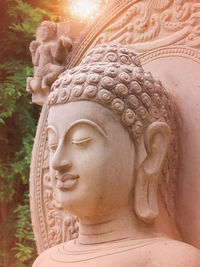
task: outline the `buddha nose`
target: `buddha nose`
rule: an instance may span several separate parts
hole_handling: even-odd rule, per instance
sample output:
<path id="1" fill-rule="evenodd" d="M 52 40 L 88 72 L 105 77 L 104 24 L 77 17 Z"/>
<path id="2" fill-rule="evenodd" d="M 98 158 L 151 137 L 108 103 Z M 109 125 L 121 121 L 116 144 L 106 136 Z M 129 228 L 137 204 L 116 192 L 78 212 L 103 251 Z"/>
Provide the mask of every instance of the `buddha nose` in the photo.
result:
<path id="1" fill-rule="evenodd" d="M 50 163 L 52 168 L 57 171 L 61 172 L 65 172 L 69 170 L 71 168 L 72 164 L 71 159 L 70 161 L 66 154 L 67 153 L 61 153 L 64 151 L 60 151 L 58 150 L 53 157 L 51 162 Z"/>
<path id="2" fill-rule="evenodd" d="M 59 162 L 53 162 L 52 165 L 53 169 L 57 171 L 62 172 L 68 171 L 71 167 L 72 165 L 71 161 L 64 159 L 66 160 L 63 160 Z"/>

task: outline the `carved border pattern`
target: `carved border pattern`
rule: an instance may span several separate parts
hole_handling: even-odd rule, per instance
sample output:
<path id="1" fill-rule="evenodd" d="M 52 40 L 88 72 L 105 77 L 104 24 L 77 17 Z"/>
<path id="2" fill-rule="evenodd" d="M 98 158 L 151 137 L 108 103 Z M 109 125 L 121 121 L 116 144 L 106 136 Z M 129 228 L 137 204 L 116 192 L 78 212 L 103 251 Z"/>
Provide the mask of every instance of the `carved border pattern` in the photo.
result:
<path id="1" fill-rule="evenodd" d="M 35 239 L 38 250 L 39 253 L 43 251 L 44 249 L 48 248 L 48 236 L 46 231 L 45 224 L 44 212 L 42 204 L 42 189 L 41 191 L 42 183 L 42 174 L 43 168 L 42 168 L 44 156 L 45 149 L 46 131 L 46 121 L 48 112 L 45 104 L 41 112 L 40 118 L 37 129 L 33 150 L 32 155 L 31 169 L 30 176 L 30 203 L 33 227 Z M 34 201 L 35 197 L 37 199 Z"/>
<path id="2" fill-rule="evenodd" d="M 154 50 L 140 55 L 141 62 L 143 65 L 158 58 L 167 57 L 172 56 L 189 58 L 190 59 L 197 62 L 198 63 L 200 63 L 200 51 L 190 48 L 178 46 L 171 46 L 169 47 L 165 47 Z"/>

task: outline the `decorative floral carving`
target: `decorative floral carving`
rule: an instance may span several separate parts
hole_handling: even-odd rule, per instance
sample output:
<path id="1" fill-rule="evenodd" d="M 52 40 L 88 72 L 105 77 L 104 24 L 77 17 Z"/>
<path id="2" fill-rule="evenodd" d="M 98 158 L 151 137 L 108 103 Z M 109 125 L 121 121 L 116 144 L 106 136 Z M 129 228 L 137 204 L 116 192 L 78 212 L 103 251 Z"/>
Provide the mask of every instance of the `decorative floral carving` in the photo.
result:
<path id="1" fill-rule="evenodd" d="M 145 53 L 162 47 L 166 47 L 172 45 L 176 45 L 184 47 L 196 48 L 200 47 L 199 21 L 200 15 L 199 11 L 200 7 L 196 0 L 176 1 L 178 0 L 143 0 L 139 1 L 135 0 L 125 1 L 120 1 L 120 4 L 113 4 L 112 8 L 108 11 L 108 15 L 99 19 L 97 27 L 96 24 L 85 38 L 79 49 L 70 62 L 68 66 L 72 66 L 78 62 L 83 54 L 83 51 L 88 49 L 92 41 L 92 46 L 102 43 L 114 41 L 130 45 L 137 53 Z M 136 65 L 138 60 L 133 58 Z M 189 56 L 186 52 L 184 55 Z"/>
<path id="2" fill-rule="evenodd" d="M 161 10 L 169 6 L 169 4 L 173 1 L 171 0 L 149 0 L 149 3 L 150 7 L 151 7 L 156 10 Z"/>
<path id="3" fill-rule="evenodd" d="M 199 12 L 200 6 L 195 0 L 191 1 L 163 0 L 149 0 L 145 1 L 140 1 L 124 12 L 122 16 L 108 26 L 97 38 L 96 43 L 107 42 L 116 40 L 123 44 L 135 44 L 134 47 L 139 52 L 145 52 L 147 47 L 151 46 L 151 49 L 155 49 L 159 47 L 170 45 L 171 43 L 184 44 L 191 47 L 198 47 L 200 46 L 198 21 L 200 17 Z M 147 46 L 144 42 L 149 42 Z"/>
<path id="4" fill-rule="evenodd" d="M 69 240 L 74 239 L 78 237 L 78 233 L 79 227 L 78 218 L 75 216 L 73 216 L 69 215 L 65 217 L 63 224 L 63 231 L 64 229 L 63 234 L 64 240 Z"/>
<path id="5" fill-rule="evenodd" d="M 48 225 L 49 229 L 49 245 L 52 246 L 53 246 L 61 242 L 62 242 L 62 219 L 61 214 L 58 213 L 59 209 L 56 208 L 54 201 L 52 189 L 44 189 L 44 205 L 45 211 L 47 218 Z"/>

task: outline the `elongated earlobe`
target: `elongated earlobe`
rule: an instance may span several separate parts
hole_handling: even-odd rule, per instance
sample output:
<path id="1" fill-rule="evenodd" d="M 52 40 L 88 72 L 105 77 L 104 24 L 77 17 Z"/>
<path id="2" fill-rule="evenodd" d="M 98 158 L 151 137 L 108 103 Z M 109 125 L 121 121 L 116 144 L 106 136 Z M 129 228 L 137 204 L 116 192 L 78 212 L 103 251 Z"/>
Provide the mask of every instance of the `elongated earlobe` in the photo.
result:
<path id="1" fill-rule="evenodd" d="M 167 153 L 170 140 L 170 130 L 167 124 L 163 122 L 154 122 L 147 128 L 144 137 L 144 143 L 147 155 L 143 162 L 141 163 L 136 172 L 135 197 L 135 211 L 137 215 L 142 221 L 146 223 L 150 223 L 154 221 L 158 217 L 159 213 L 158 206 L 158 182 L 161 170 Z"/>
<path id="2" fill-rule="evenodd" d="M 154 221 L 157 217 L 159 213 L 158 209 L 157 198 L 158 175 L 154 175 L 148 176 L 145 172 L 142 166 L 138 171 L 137 174 L 137 179 L 135 189 L 135 211 L 139 219 L 146 223 L 150 223 Z"/>

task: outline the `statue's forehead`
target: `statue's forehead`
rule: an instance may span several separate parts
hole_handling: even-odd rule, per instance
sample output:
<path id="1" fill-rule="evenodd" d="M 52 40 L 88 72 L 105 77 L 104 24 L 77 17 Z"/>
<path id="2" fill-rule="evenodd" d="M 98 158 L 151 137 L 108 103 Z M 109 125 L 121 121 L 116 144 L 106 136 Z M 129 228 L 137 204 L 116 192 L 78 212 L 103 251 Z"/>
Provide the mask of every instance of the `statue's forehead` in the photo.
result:
<path id="1" fill-rule="evenodd" d="M 85 119 L 93 122 L 100 126 L 106 133 L 110 131 L 111 131 L 115 124 L 116 125 L 120 124 L 122 128 L 123 127 L 120 122 L 117 116 L 107 109 L 101 105 L 100 104 L 88 101 L 76 101 L 78 102 L 73 102 L 62 104 L 54 105 L 50 108 L 48 116 L 48 126 L 53 126 L 61 130 L 65 127 L 68 127 L 78 120 L 83 120 Z"/>

